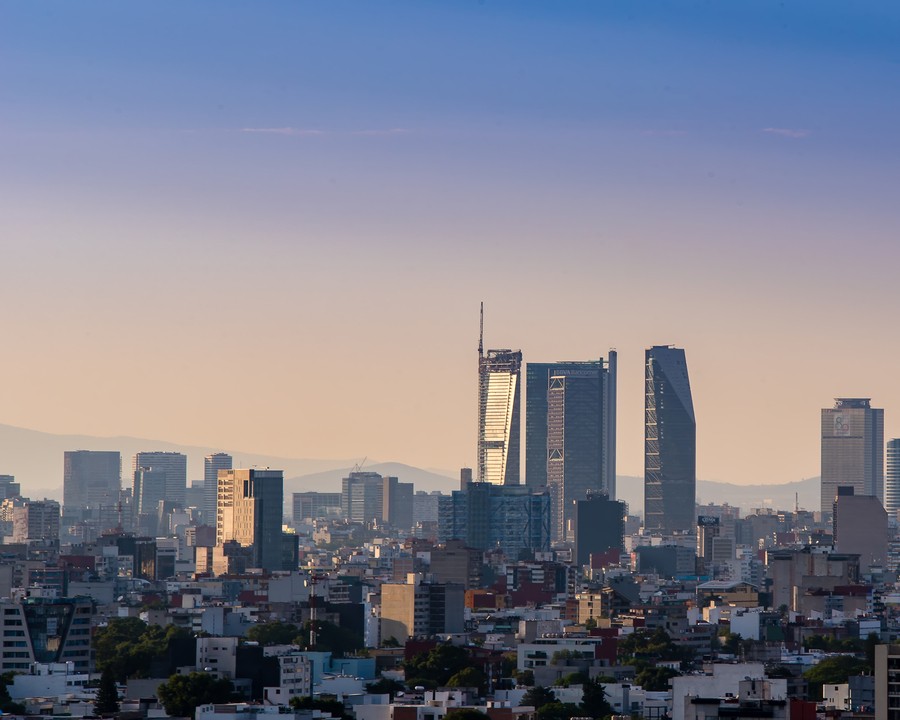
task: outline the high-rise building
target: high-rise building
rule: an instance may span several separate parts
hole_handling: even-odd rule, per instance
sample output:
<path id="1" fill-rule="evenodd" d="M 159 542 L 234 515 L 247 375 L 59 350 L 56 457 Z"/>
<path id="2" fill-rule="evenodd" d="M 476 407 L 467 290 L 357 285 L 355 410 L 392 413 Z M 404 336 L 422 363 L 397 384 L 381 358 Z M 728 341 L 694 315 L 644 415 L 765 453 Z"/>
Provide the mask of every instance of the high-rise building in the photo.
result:
<path id="1" fill-rule="evenodd" d="M 886 459 L 886 468 L 884 489 L 884 507 L 892 521 L 896 521 L 900 510 L 900 439 L 892 439 L 887 442 Z"/>
<path id="2" fill-rule="evenodd" d="M 218 474 L 220 470 L 231 470 L 233 466 L 233 459 L 231 455 L 224 453 L 215 453 L 204 457 L 203 503 L 201 509 L 201 520 L 205 525 L 216 526 L 216 507 L 218 491 Z"/>
<path id="3" fill-rule="evenodd" d="M 187 485 L 187 457 L 183 454 L 175 452 L 140 452 L 135 455 L 133 460 L 132 471 L 136 471 L 140 468 L 147 468 L 157 472 L 164 472 L 166 476 L 166 498 L 177 507 L 183 507 Z"/>
<path id="4" fill-rule="evenodd" d="M 409 574 L 406 583 L 385 583 L 381 585 L 381 640 L 392 638 L 403 642 L 412 637 L 430 637 L 437 634 L 459 633 L 464 631 L 465 586 L 460 584 L 425 583 L 419 574 Z"/>
<path id="5" fill-rule="evenodd" d="M 8 650 L 2 654 L 1 672 L 34 672 L 34 664 L 69 663 L 74 673 L 88 673 L 91 669 L 91 623 L 94 611 L 94 603 L 89 597 L 65 598 L 38 598 L 34 597 L 15 602 L 5 600 L 1 602 L 2 616 L 0 623 L 4 637 L 13 638 L 15 651 Z"/>
<path id="6" fill-rule="evenodd" d="M 502 551 L 509 559 L 518 559 L 522 553 L 530 554 L 550 550 L 550 499 L 547 491 L 535 492 L 525 486 L 501 486 L 475 482 L 468 485 L 466 491 L 454 491 L 448 496 L 440 496 L 439 501 L 438 535 L 441 542 L 457 539 L 463 540 L 469 547 L 484 551 L 496 549 Z"/>
<path id="7" fill-rule="evenodd" d="M 412 483 L 399 482 L 397 477 L 383 477 L 383 521 L 403 533 L 408 533 L 412 527 L 414 487 Z"/>
<path id="8" fill-rule="evenodd" d="M 872 408 L 870 398 L 836 398 L 834 407 L 821 410 L 821 509 L 824 516 L 831 513 L 838 486 L 853 487 L 855 495 L 871 495 L 883 500 L 884 460 L 884 417 L 882 409 Z"/>
<path id="9" fill-rule="evenodd" d="M 645 531 L 667 534 L 693 531 L 695 523 L 696 472 L 696 425 L 690 385 L 684 350 L 670 346 L 652 346 L 645 353 Z"/>
<path id="10" fill-rule="evenodd" d="M 138 533 L 155 537 L 158 533 L 159 527 L 158 516 L 160 503 L 166 501 L 166 492 L 167 474 L 163 471 L 158 471 L 151 468 L 138 468 L 134 474 L 132 501 L 133 519 L 134 527 Z"/>
<path id="11" fill-rule="evenodd" d="M 217 548 L 221 548 L 231 541 L 251 550 L 253 566 L 271 571 L 283 569 L 283 547 L 282 530 L 283 508 L 283 471 L 263 469 L 220 470 L 218 482 L 217 523 Z"/>
<path id="12" fill-rule="evenodd" d="M 552 506 L 552 535 L 554 540 L 574 539 L 574 503 L 587 497 L 588 492 L 604 493 L 612 497 L 615 491 L 615 411 L 616 353 L 612 350 L 608 361 L 544 363 L 528 363 L 526 373 L 526 485 L 535 489 L 546 487 L 550 489 Z"/>
<path id="13" fill-rule="evenodd" d="M 45 499 L 40 501 L 19 499 L 11 502 L 16 502 L 12 515 L 13 523 L 12 543 L 22 543 L 32 540 L 59 540 L 60 528 L 60 506 L 57 501 Z"/>
<path id="14" fill-rule="evenodd" d="M 342 479 L 341 507 L 344 518 L 352 522 L 365 523 L 381 523 L 384 519 L 384 479 L 379 473 L 370 471 L 355 471 L 350 473 L 348 477 Z"/>
<path id="15" fill-rule="evenodd" d="M 88 509 L 110 508 L 118 504 L 121 485 L 121 457 L 119 452 L 78 450 L 64 452 L 64 509 L 67 516 L 75 521 L 86 519 Z"/>
<path id="16" fill-rule="evenodd" d="M 589 493 L 585 499 L 574 502 L 575 508 L 575 519 L 574 548 L 576 565 L 582 566 L 589 564 L 591 554 L 602 553 L 612 550 L 624 551 L 624 524 L 627 508 L 624 502 L 612 500 L 603 493 L 593 494 Z"/>
<path id="17" fill-rule="evenodd" d="M 483 348 L 483 321 L 478 350 L 478 417 L 476 481 L 498 485 L 518 485 L 520 481 L 520 410 L 522 354 L 520 350 L 500 349 L 488 349 L 486 355 Z"/>
<path id="18" fill-rule="evenodd" d="M 848 554 L 859 554 L 860 573 L 868 573 L 872 567 L 886 568 L 889 543 L 888 516 L 878 498 L 870 495 L 856 495 L 852 487 L 839 486 L 833 502 L 833 514 L 832 518 L 834 547 L 836 552 Z"/>
<path id="19" fill-rule="evenodd" d="M 309 491 L 293 493 L 292 502 L 292 518 L 295 525 L 307 519 L 312 519 L 332 517 L 338 517 L 341 513 L 341 505 L 342 497 L 341 493 L 328 493 Z"/>

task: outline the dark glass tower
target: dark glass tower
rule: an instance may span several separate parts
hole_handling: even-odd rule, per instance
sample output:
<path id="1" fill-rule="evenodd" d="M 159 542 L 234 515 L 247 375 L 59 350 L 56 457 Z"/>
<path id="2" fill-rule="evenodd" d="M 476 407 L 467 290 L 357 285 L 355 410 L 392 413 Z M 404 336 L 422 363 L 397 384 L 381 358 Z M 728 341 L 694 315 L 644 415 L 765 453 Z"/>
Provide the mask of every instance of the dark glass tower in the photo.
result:
<path id="1" fill-rule="evenodd" d="M 695 524 L 696 470 L 696 423 L 684 350 L 668 346 L 655 346 L 645 351 L 645 531 L 667 533 L 692 531 Z"/>
<path id="2" fill-rule="evenodd" d="M 588 492 L 600 492 L 615 496 L 615 422 L 616 352 L 611 350 L 608 360 L 550 363 L 529 363 L 526 372 L 526 484 L 534 490 L 547 487 L 552 494 L 553 540 L 572 539 L 575 502 L 586 499 Z"/>

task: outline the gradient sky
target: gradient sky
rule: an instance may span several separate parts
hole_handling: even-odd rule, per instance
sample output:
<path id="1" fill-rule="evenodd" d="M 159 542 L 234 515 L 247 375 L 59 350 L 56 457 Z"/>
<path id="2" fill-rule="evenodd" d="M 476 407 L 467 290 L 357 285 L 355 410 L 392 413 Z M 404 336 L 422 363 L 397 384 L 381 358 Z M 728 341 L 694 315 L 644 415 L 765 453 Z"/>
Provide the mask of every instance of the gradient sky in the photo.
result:
<path id="1" fill-rule="evenodd" d="M 522 347 L 526 361 L 589 359 L 619 349 L 619 471 L 642 474 L 643 348 L 670 342 L 686 349 L 698 422 L 698 477 L 739 483 L 792 481 L 819 473 L 819 410 L 837 396 L 869 396 L 885 410 L 886 438 L 900 434 L 900 283 L 900 5 L 884 2 L 734 0 L 694 3 L 626 0 L 397 2 L 5 0 L 0 6 L 0 422 L 53 432 L 137 436 L 289 456 L 377 458 L 451 470 L 474 462 L 478 302 L 485 300 L 487 347 Z"/>

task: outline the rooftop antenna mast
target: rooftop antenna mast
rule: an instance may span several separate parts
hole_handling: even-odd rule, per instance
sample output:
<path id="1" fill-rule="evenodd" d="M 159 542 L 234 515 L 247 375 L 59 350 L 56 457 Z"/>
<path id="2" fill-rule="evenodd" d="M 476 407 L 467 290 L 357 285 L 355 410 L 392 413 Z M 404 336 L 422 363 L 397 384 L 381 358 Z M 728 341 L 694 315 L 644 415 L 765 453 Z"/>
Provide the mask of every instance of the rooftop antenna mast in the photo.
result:
<path id="1" fill-rule="evenodd" d="M 480 357 L 483 357 L 483 300 L 480 304 L 480 323 L 479 340 L 479 344 L 478 349 Z"/>

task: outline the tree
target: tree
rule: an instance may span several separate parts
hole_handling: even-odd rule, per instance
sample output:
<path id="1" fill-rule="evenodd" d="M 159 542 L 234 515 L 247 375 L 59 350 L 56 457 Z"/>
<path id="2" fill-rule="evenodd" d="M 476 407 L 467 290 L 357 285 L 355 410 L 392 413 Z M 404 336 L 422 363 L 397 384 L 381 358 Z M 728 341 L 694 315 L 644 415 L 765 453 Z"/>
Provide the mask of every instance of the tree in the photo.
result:
<path id="1" fill-rule="evenodd" d="M 289 700 L 290 707 L 295 710 L 319 710 L 323 712 L 328 713 L 333 717 L 343 720 L 353 720 L 353 716 L 348 714 L 342 702 L 338 701 L 334 696 L 324 697 L 320 696 L 316 698 L 308 696 L 301 697 L 295 696 Z"/>
<path id="2" fill-rule="evenodd" d="M 215 703 L 224 703 L 230 700 L 232 692 L 232 683 L 226 679 L 216 679 L 212 674 L 193 672 L 186 675 L 172 675 L 169 680 L 158 687 L 157 695 L 167 714 L 171 716 L 193 718 L 196 708 L 201 705 Z"/>
<path id="3" fill-rule="evenodd" d="M 373 694 L 388 694 L 392 702 L 396 693 L 404 690 L 404 684 L 396 680 L 382 677 L 375 681 L 367 684 L 365 686 L 368 693 Z"/>
<path id="4" fill-rule="evenodd" d="M 521 705 L 528 706 L 532 706 L 538 711 L 545 705 L 556 702 L 556 695 L 551 689 L 541 686 L 533 686 L 525 693 L 521 701 Z"/>
<path id="5" fill-rule="evenodd" d="M 490 720 L 490 716 L 480 711 L 470 708 L 459 708 L 450 710 L 445 716 L 445 720 Z"/>
<path id="6" fill-rule="evenodd" d="M 0 709 L 1 713 L 24 715 L 26 711 L 25 705 L 12 701 L 8 688 L 13 682 L 15 673 L 10 671 L 5 673 L 0 674 Z"/>
<path id="7" fill-rule="evenodd" d="M 101 716 L 109 715 L 117 713 L 120 708 L 117 689 L 115 679 L 111 667 L 107 666 L 103 671 L 101 675 L 99 686 L 94 705 L 94 711 L 96 715 Z"/>
<path id="8" fill-rule="evenodd" d="M 530 687 L 534 685 L 535 681 L 534 672 L 530 669 L 525 669 L 527 670 L 517 672 L 515 676 L 517 684 L 520 685 Z"/>
<path id="9" fill-rule="evenodd" d="M 661 692 L 669 690 L 669 680 L 674 677 L 678 676 L 680 672 L 664 666 L 653 667 L 653 666 L 646 667 L 636 674 L 635 679 L 636 684 L 640 685 L 644 690 Z"/>
<path id="10" fill-rule="evenodd" d="M 257 623 L 248 629 L 246 636 L 248 640 L 252 641 L 264 646 L 275 645 L 284 645 L 293 644 L 301 633 L 300 628 L 294 624 L 278 621 L 273 621 L 264 623 Z"/>
<path id="11" fill-rule="evenodd" d="M 573 685 L 580 685 L 588 680 L 588 676 L 583 672 L 573 672 L 557 679 L 557 680 L 554 684 L 561 687 L 567 688 Z"/>
<path id="12" fill-rule="evenodd" d="M 578 705 L 570 703 L 551 702 L 540 708 L 537 713 L 539 720 L 570 720 L 570 718 L 578 716 L 581 711 Z"/>
<path id="13" fill-rule="evenodd" d="M 470 665 L 457 672 L 448 679 L 446 686 L 451 687 L 472 687 L 477 688 L 480 694 L 485 694 L 487 681 L 485 675 L 479 668 Z"/>
<path id="14" fill-rule="evenodd" d="M 403 664 L 407 678 L 413 678 L 419 682 L 413 683 L 412 679 L 408 680 L 407 684 L 414 687 L 416 683 L 426 687 L 430 682 L 432 687 L 439 686 L 445 686 L 451 677 L 472 664 L 468 652 L 463 648 L 445 643 L 436 646 L 429 652 L 418 655 Z"/>
<path id="15" fill-rule="evenodd" d="M 152 677 L 154 673 L 171 674 L 179 666 L 193 663 L 195 655 L 195 639 L 187 629 L 172 626 L 165 630 L 159 626 L 151 626 L 136 618 L 112 618 L 106 626 L 98 629 L 93 642 L 96 666 L 102 672 L 109 667 L 116 681 L 123 682 L 132 677 Z"/>
<path id="16" fill-rule="evenodd" d="M 822 684 L 841 684 L 846 683 L 851 675 L 863 674 L 870 671 L 868 663 L 851 655 L 837 655 L 823 660 L 805 672 L 803 676 L 808 681 L 809 694 L 811 699 L 821 699 Z"/>
<path id="17" fill-rule="evenodd" d="M 583 694 L 581 708 L 584 715 L 594 718 L 604 718 L 613 714 L 614 710 L 608 701 L 603 683 L 596 679 L 587 681 L 583 685 Z"/>

